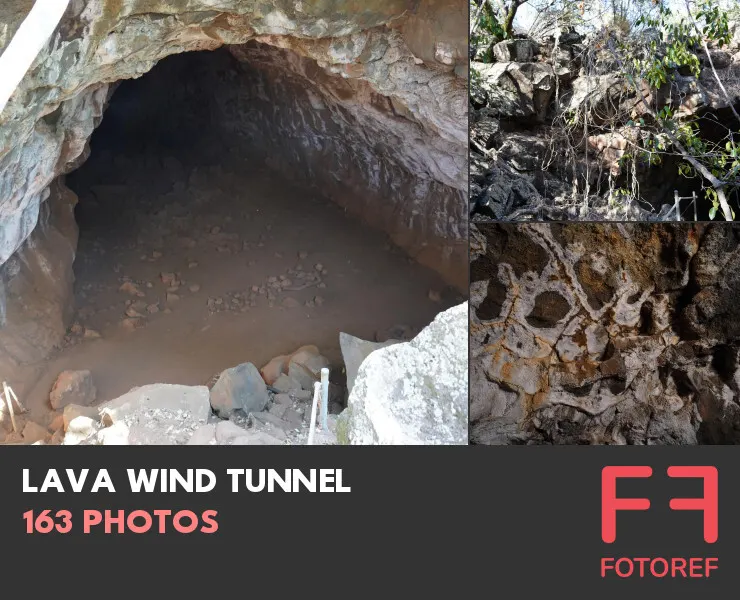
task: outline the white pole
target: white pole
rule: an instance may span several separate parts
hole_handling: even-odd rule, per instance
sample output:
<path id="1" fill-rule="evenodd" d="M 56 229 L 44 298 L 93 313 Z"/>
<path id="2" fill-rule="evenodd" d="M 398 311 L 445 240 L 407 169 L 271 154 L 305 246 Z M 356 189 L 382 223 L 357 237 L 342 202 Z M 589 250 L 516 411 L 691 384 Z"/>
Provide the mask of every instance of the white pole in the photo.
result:
<path id="1" fill-rule="evenodd" d="M 676 221 L 681 221 L 680 204 L 680 199 L 678 193 L 678 191 L 674 190 L 674 202 L 676 217 Z"/>
<path id="2" fill-rule="evenodd" d="M 18 406 L 19 412 L 19 413 L 23 413 L 27 411 L 26 410 L 25 407 L 21 404 L 17 396 L 10 386 L 6 386 L 10 394 L 15 401 L 16 405 Z"/>
<path id="3" fill-rule="evenodd" d="M 70 0 L 37 0 L 0 57 L 0 112 L 1 112 L 40 52 L 56 28 L 67 8 Z"/>
<path id="4" fill-rule="evenodd" d="M 9 392 L 9 388 L 6 382 L 3 382 L 4 395 L 10 414 L 13 431 L 17 433 L 17 427 L 14 414 L 13 403 L 11 396 Z"/>
<path id="5" fill-rule="evenodd" d="M 329 368 L 321 368 L 321 392 L 322 396 L 321 411 L 321 425 L 323 430 L 328 430 L 328 405 L 329 397 L 328 393 L 329 379 Z"/>
<path id="6" fill-rule="evenodd" d="M 319 400 L 320 392 L 320 382 L 315 382 L 314 387 L 314 392 L 312 404 L 310 425 L 308 437 L 307 445 L 313 445 L 314 435 L 315 435 L 316 419 L 317 405 Z"/>

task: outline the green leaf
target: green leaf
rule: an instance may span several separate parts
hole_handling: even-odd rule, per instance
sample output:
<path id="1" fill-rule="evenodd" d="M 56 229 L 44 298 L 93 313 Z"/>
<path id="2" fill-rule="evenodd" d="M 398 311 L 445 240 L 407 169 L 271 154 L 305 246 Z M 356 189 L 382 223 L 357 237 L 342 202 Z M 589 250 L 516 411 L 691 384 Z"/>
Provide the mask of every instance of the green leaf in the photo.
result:
<path id="1" fill-rule="evenodd" d="M 713 206 L 709 211 L 709 216 L 710 220 L 714 220 L 715 217 L 717 212 L 717 206 Z"/>

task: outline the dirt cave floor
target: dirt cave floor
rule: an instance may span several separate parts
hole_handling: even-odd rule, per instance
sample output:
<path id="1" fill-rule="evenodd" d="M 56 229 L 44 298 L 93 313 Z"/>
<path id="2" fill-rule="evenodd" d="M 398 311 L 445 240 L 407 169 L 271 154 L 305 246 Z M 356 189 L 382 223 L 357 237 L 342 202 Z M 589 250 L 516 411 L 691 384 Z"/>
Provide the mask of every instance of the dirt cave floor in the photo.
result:
<path id="1" fill-rule="evenodd" d="M 380 233 L 348 215 L 334 203 L 224 148 L 222 153 L 164 155 L 158 146 L 126 152 L 97 147 L 93 136 L 91 158 L 66 181 L 79 197 L 76 214 L 80 235 L 75 267 L 75 317 L 62 347 L 36 370 L 35 383 L 22 394 L 32 419 L 46 425 L 54 417 L 48 398 L 55 379 L 63 369 L 90 369 L 97 389 L 96 404 L 118 397 L 133 387 L 152 383 L 207 384 L 223 370 L 247 361 L 260 368 L 274 356 L 291 352 L 305 344 L 315 344 L 332 363 L 332 380 L 341 379 L 343 363 L 339 347 L 339 331 L 372 341 L 414 335 L 439 312 L 462 301 L 458 291 L 448 287 L 435 272 L 417 264 Z"/>

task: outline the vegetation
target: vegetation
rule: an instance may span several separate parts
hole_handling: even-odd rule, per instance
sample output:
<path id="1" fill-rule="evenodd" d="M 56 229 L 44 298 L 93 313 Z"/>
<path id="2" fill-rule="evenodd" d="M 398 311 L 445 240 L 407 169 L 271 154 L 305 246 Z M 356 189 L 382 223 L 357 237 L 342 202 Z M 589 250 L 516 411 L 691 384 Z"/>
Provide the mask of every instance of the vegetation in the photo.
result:
<path id="1" fill-rule="evenodd" d="M 612 64 L 611 72 L 624 78 L 622 97 L 612 104 L 618 108 L 605 114 L 602 107 L 586 104 L 579 112 L 563 112 L 555 118 L 563 127 L 557 134 L 566 137 L 574 156 L 588 136 L 605 133 L 619 134 L 630 145 L 620 160 L 624 171 L 635 173 L 638 166 L 661 164 L 669 156 L 678 158 L 680 175 L 697 179 L 710 206 L 709 218 L 719 215 L 730 221 L 736 216 L 728 200 L 732 191 L 740 189 L 740 117 L 736 103 L 740 81 L 728 82 L 722 69 L 715 66 L 716 51 L 726 47 L 731 39 L 729 22 L 740 19 L 740 3 L 734 0 L 471 0 L 471 45 L 475 60 L 486 62 L 492 60 L 490 48 L 497 42 L 514 36 L 518 17 L 526 6 L 528 19 L 519 19 L 519 33 L 537 38 L 574 30 L 589 36 L 582 61 L 586 74 L 604 73 L 604 63 Z M 729 118 L 711 122 L 715 133 L 710 138 L 702 133 L 702 121 L 706 116 L 681 106 L 675 98 L 690 95 L 691 84 L 701 73 L 727 107 Z M 609 197 L 622 198 L 630 195 L 630 189 L 612 189 Z M 718 127 L 723 129 L 722 135 L 715 134 Z M 623 102 L 628 95 L 634 102 Z"/>

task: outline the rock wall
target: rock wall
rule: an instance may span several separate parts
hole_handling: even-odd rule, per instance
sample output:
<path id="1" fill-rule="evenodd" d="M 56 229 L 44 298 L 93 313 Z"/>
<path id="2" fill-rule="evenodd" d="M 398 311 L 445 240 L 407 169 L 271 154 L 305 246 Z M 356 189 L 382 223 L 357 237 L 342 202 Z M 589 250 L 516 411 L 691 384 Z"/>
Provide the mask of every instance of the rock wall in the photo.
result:
<path id="1" fill-rule="evenodd" d="M 463 266 L 467 261 L 467 220 L 464 191 L 457 187 L 461 171 L 466 170 L 466 157 L 455 153 L 454 143 L 435 133 L 429 134 L 406 105 L 377 92 L 365 81 L 353 77 L 341 78 L 325 72 L 312 58 L 306 58 L 291 50 L 277 50 L 272 46 L 253 43 L 230 48 L 242 65 L 233 81 L 218 97 L 224 114 L 224 136 L 235 131 L 241 134 L 244 151 L 261 158 L 267 155 L 270 165 L 289 176 L 308 183 L 372 225 L 389 233 L 396 243 L 422 263 L 438 270 L 461 289 L 467 287 L 467 275 Z M 445 77 L 437 83 L 436 106 L 425 107 L 431 114 L 443 116 L 453 98 L 454 80 Z M 414 68 L 415 73 L 399 76 L 397 87 L 405 86 L 414 95 L 413 87 L 426 86 L 432 73 Z M 376 31 L 378 48 L 362 51 L 378 57 L 379 65 L 365 64 L 364 69 L 388 69 L 384 57 L 391 49 L 383 50 L 389 39 Z"/>
<path id="2" fill-rule="evenodd" d="M 666 444 L 737 443 L 740 438 L 740 370 L 737 363 L 740 344 L 740 315 L 736 299 L 740 290 L 740 226 L 681 224 L 572 224 L 486 225 L 473 231 L 471 275 L 471 441 L 478 443 L 547 443 Z"/>
<path id="3" fill-rule="evenodd" d="M 327 97 L 340 124 L 314 122 L 302 131 L 309 134 L 313 125 L 346 133 L 351 119 L 355 119 L 364 130 L 352 139 L 373 148 L 359 168 L 351 163 L 347 148 L 333 147 L 341 153 L 332 166 L 335 176 L 346 177 L 350 185 L 331 190 L 346 199 L 358 189 L 360 178 L 373 173 L 377 181 L 368 200 L 393 198 L 392 208 L 359 211 L 378 214 L 375 220 L 422 261 L 440 263 L 447 273 L 464 273 L 462 210 L 454 204 L 466 188 L 466 13 L 455 1 L 405 0 L 303 2 L 235 0 L 181 0 L 174 3 L 155 0 L 73 0 L 58 29 L 28 73 L 0 116 L 0 266 L 11 259 L 38 224 L 41 207 L 55 178 L 77 167 L 86 157 L 88 139 L 100 120 L 113 82 L 142 75 L 168 54 L 245 44 L 251 40 L 290 49 L 306 59 L 281 51 L 289 64 L 281 64 L 280 74 L 261 75 L 264 84 L 293 93 L 296 89 L 281 80 L 315 78 L 320 88 L 340 97 Z M 9 42 L 26 13 L 17 3 L 0 9 L 0 49 Z M 386 176 L 401 169 L 414 174 L 396 188 Z M 4 280 L 5 315 L 19 314 L 7 301 L 13 298 L 7 276 Z M 294 151 L 290 167 L 317 168 Z M 266 54 L 244 48 L 234 52 L 248 60 Z M 5 326 L 0 335 L 0 344 L 15 345 L 17 339 L 4 340 L 12 331 Z M 413 190 L 409 207 L 399 200 L 400 194 Z M 59 266 L 55 275 L 66 278 L 71 265 Z M 276 68 L 279 61 L 271 59 L 256 70 Z M 445 7 L 446 20 L 435 20 L 434 15 Z M 426 253 L 426 235 L 437 252 Z M 284 141 L 282 135 L 272 132 L 272 140 Z M 304 107 L 293 117 L 305 119 Z M 345 83 L 326 84 L 332 77 Z M 255 133 L 255 128 L 243 127 L 244 132 Z M 48 352 L 48 342 L 38 347 Z M 377 157 L 381 165 L 369 165 Z"/>
<path id="4" fill-rule="evenodd" d="M 3 333 L 0 337 L 0 372 L 7 377 L 18 365 L 34 362 L 44 358 L 48 352 L 63 336 L 72 313 L 72 264 L 76 251 L 77 231 L 73 210 L 78 198 L 70 190 L 59 184 L 53 184 L 48 191 L 49 197 L 41 205 L 37 226 L 21 247 L 0 269 L 0 324 Z"/>
<path id="5" fill-rule="evenodd" d="M 673 194 L 677 189 L 682 197 L 698 190 L 696 183 L 678 174 L 678 159 L 667 154 L 658 167 L 639 160 L 635 165 L 620 163 L 642 132 L 628 123 L 650 118 L 641 99 L 623 74 L 621 66 L 608 49 L 604 31 L 591 38 L 565 32 L 557 39 L 535 40 L 523 37 L 480 48 L 471 65 L 471 213 L 475 221 L 506 220 L 605 220 L 674 221 Z M 718 137 L 711 122 L 733 123 L 729 105 L 704 55 L 700 53 L 702 70 L 699 77 L 676 71 L 671 80 L 654 90 L 644 81 L 640 90 L 646 102 L 657 110 L 669 105 L 678 120 L 705 116 L 697 122 L 706 138 Z M 740 105 L 740 23 L 731 24 L 733 38 L 729 46 L 710 50 L 717 72 L 733 104 Z M 707 219 L 706 207 L 698 216 Z M 727 134 L 723 129 L 718 139 Z"/>

